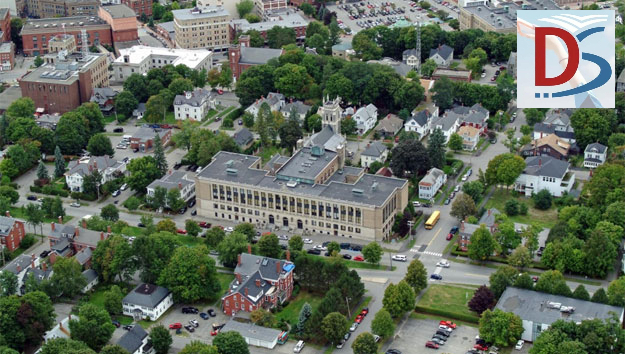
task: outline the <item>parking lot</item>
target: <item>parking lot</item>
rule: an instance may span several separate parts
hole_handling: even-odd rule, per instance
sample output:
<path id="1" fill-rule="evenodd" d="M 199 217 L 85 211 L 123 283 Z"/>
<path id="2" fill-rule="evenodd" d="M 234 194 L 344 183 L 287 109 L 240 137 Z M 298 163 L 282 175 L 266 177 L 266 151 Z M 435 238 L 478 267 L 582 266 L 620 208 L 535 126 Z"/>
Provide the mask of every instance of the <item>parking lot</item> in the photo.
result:
<path id="1" fill-rule="evenodd" d="M 436 320 L 415 319 L 411 318 L 400 328 L 396 332 L 395 338 L 383 349 L 391 348 L 400 350 L 404 354 L 418 354 L 430 352 L 435 352 L 435 349 L 430 349 L 425 347 L 425 343 L 430 340 L 437 330 L 440 322 Z M 445 353 L 465 353 L 475 345 L 475 338 L 479 333 L 477 328 L 467 326 L 459 325 L 451 334 L 445 344 L 438 349 Z"/>
<path id="2" fill-rule="evenodd" d="M 473 80 L 474 83 L 489 84 L 496 85 L 496 77 L 494 81 L 493 79 L 495 76 L 497 71 L 501 72 L 501 68 L 505 68 L 507 63 L 501 63 L 500 61 L 499 65 L 490 63 L 487 63 L 483 68 L 484 71 L 482 75 L 483 76 Z"/>

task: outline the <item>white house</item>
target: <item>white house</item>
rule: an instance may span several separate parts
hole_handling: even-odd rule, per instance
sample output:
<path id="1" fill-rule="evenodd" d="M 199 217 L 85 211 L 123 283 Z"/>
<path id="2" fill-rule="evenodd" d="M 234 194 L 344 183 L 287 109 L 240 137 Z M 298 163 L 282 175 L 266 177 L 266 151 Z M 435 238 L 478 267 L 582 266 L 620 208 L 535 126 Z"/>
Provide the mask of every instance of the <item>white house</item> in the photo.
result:
<path id="1" fill-rule="evenodd" d="M 34 269 L 39 266 L 40 259 L 33 254 L 31 256 L 22 254 L 13 260 L 4 267 L 0 272 L 10 272 L 16 275 L 18 282 L 16 289 L 16 294 L 19 294 L 20 290 L 24 284 L 25 276 L 29 269 Z"/>
<path id="2" fill-rule="evenodd" d="M 419 198 L 428 200 L 434 197 L 438 190 L 446 183 L 447 177 L 445 173 L 441 170 L 436 168 L 431 168 L 427 173 L 422 179 L 419 183 Z"/>
<path id="3" fill-rule="evenodd" d="M 436 129 L 440 129 L 445 137 L 445 142 L 447 143 L 451 135 L 456 132 L 460 124 L 458 115 L 452 112 L 447 112 L 446 114 L 433 119 L 430 125 L 430 134 Z"/>
<path id="4" fill-rule="evenodd" d="M 475 149 L 479 140 L 479 129 L 468 125 L 465 125 L 460 127 L 458 131 L 458 135 L 462 137 L 463 141 L 463 149 L 471 151 Z"/>
<path id="5" fill-rule="evenodd" d="M 73 319 L 70 313 L 69 316 L 60 321 L 57 325 L 48 331 L 44 335 L 44 342 L 46 343 L 53 339 L 61 338 L 66 339 L 70 339 L 71 335 L 69 323 L 72 320 L 79 320 L 79 316 L 74 316 Z"/>
<path id="6" fill-rule="evenodd" d="M 174 111 L 176 120 L 184 120 L 189 119 L 197 121 L 203 120 L 210 110 L 215 108 L 215 98 L 208 89 L 196 89 L 195 90 L 186 92 L 184 95 L 177 95 L 174 100 Z"/>
<path id="7" fill-rule="evenodd" d="M 622 70 L 617 79 L 616 84 L 616 91 L 619 92 L 625 92 L 625 70 Z"/>
<path id="8" fill-rule="evenodd" d="M 368 144 L 365 150 L 361 155 L 361 166 L 367 168 L 374 162 L 378 162 L 383 163 L 385 162 L 388 155 L 388 149 L 385 145 L 378 141 L 373 141 L 372 143 Z"/>
<path id="9" fill-rule="evenodd" d="M 263 96 L 248 107 L 244 110 L 256 117 L 260 108 L 263 103 L 267 103 L 269 106 L 272 112 L 276 111 L 280 111 L 285 104 L 285 96 L 279 93 L 269 92 L 266 98 Z"/>
<path id="10" fill-rule="evenodd" d="M 98 274 L 92 269 L 88 269 L 82 272 L 82 273 L 85 278 L 87 281 L 87 285 L 83 288 L 82 293 L 86 293 L 95 287 L 99 282 Z"/>
<path id="11" fill-rule="evenodd" d="M 295 110 L 297 119 L 301 122 L 303 122 L 307 113 L 311 110 L 312 106 L 307 105 L 300 101 L 292 101 L 285 104 L 280 108 L 280 111 L 285 118 L 285 119 L 289 119 L 293 110 Z"/>
<path id="12" fill-rule="evenodd" d="M 113 79 L 119 81 L 124 81 L 131 75 L 135 73 L 141 74 L 146 73 L 151 69 L 160 68 L 170 64 L 174 66 L 184 64 L 192 70 L 200 71 L 205 68 L 208 72 L 212 67 L 213 55 L 211 51 L 204 49 L 177 49 L 139 45 L 128 48 L 119 49 L 119 56 L 111 63 L 113 75 Z"/>
<path id="13" fill-rule="evenodd" d="M 607 155 L 607 147 L 599 143 L 593 143 L 586 146 L 584 153 L 584 167 L 589 168 L 595 168 L 602 164 L 606 161 Z"/>
<path id="14" fill-rule="evenodd" d="M 369 105 L 359 108 L 352 116 L 356 123 L 356 127 L 359 134 L 362 134 L 374 127 L 377 121 L 378 113 L 377 107 L 373 104 L 369 104 Z"/>
<path id="15" fill-rule="evenodd" d="M 615 315 L 618 323 L 622 323 L 624 315 L 623 307 L 612 306 L 563 296 L 550 294 L 526 289 L 522 289 L 508 286 L 496 304 L 496 309 L 513 313 L 521 318 L 524 331 L 521 336 L 522 340 L 533 342 L 541 333 L 549 328 L 554 321 L 561 320 L 579 323 L 585 320 L 591 320 L 595 319 L 606 320 Z"/>
<path id="16" fill-rule="evenodd" d="M 525 159 L 526 165 L 525 169 L 515 182 L 514 187 L 515 190 L 529 196 L 544 189 L 548 190 L 554 197 L 560 197 L 562 194 L 571 190 L 575 181 L 575 174 L 569 171 L 570 164 L 565 161 L 556 159 L 550 156 L 532 156 Z"/>
<path id="17" fill-rule="evenodd" d="M 409 50 L 405 50 L 402 54 L 402 62 L 407 65 L 411 68 L 415 70 L 419 70 L 421 58 L 418 57 L 416 49 L 407 49 Z"/>
<path id="18" fill-rule="evenodd" d="M 163 187 L 168 191 L 177 187 L 180 191 L 180 198 L 186 202 L 195 197 L 195 181 L 188 179 L 186 173 L 179 171 L 175 171 L 167 174 L 160 179 L 154 181 L 148 185 L 147 190 L 147 195 L 150 197 L 154 196 L 155 191 L 156 187 Z"/>
<path id="19" fill-rule="evenodd" d="M 128 331 L 118 340 L 117 344 L 126 350 L 129 354 L 151 354 L 155 353 L 155 350 L 150 342 L 148 333 L 146 332 L 140 324 L 134 324 L 132 328 Z"/>
<path id="20" fill-rule="evenodd" d="M 433 118 L 431 113 L 427 110 L 423 110 L 413 114 L 407 121 L 404 126 L 405 132 L 416 132 L 419 136 L 421 140 L 424 137 L 429 133 L 430 129 L 430 125 Z"/>
<path id="21" fill-rule="evenodd" d="M 453 48 L 444 44 L 437 47 L 438 48 L 431 49 L 429 54 L 429 58 L 435 61 L 438 66 L 443 67 L 449 67 L 453 59 Z"/>
<path id="22" fill-rule="evenodd" d="M 71 161 L 68 166 L 68 170 L 65 174 L 66 182 L 71 191 L 83 192 L 83 180 L 85 176 L 90 175 L 93 171 L 98 170 L 102 176 L 102 184 L 112 180 L 118 176 L 120 176 L 126 173 L 126 163 L 113 159 L 107 156 L 94 156 L 90 157 L 84 157 L 79 160 Z"/>
<path id="23" fill-rule="evenodd" d="M 141 283 L 134 289 L 122 300 L 123 308 L 123 314 L 132 317 L 137 320 L 144 319 L 155 321 L 173 305 L 173 294 L 166 288 L 151 284 Z"/>

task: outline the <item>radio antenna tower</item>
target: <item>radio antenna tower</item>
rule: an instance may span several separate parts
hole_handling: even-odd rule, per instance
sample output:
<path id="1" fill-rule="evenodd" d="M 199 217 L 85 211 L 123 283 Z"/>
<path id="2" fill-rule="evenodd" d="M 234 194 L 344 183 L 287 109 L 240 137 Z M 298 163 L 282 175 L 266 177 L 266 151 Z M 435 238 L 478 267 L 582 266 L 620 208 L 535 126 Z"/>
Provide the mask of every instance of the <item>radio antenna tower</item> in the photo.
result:
<path id="1" fill-rule="evenodd" d="M 416 44 L 415 49 L 417 60 L 417 66 L 416 71 L 420 73 L 421 57 L 421 39 L 420 22 L 416 21 Z"/>

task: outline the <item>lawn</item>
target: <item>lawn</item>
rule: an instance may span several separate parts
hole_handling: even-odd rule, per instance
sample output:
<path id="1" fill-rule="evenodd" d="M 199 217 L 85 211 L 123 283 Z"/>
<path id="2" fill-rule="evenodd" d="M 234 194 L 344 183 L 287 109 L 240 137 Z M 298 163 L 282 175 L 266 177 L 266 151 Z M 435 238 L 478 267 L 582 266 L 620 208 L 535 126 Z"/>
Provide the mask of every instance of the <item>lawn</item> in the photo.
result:
<path id="1" fill-rule="evenodd" d="M 300 291 L 297 297 L 290 302 L 282 311 L 276 314 L 276 319 L 278 320 L 283 319 L 293 325 L 297 323 L 301 309 L 307 301 L 310 304 L 313 310 L 319 305 L 322 300 L 321 296 L 314 295 L 308 292 L 304 291 Z"/>
<path id="2" fill-rule="evenodd" d="M 477 321 L 478 317 L 474 313 L 470 311 L 467 305 L 469 301 L 473 296 L 474 290 L 447 285 L 434 284 L 429 286 L 417 304 L 418 310 L 423 310 L 427 313 L 429 309 L 434 314 L 447 315 L 457 319 L 469 319 L 473 318 Z"/>
<path id="3" fill-rule="evenodd" d="M 517 223 L 528 224 L 538 226 L 545 228 L 551 228 L 557 223 L 557 209 L 554 204 L 550 209 L 545 211 L 536 209 L 533 207 L 533 203 L 529 198 L 521 197 L 517 197 L 516 200 L 520 203 L 526 204 L 528 207 L 528 215 L 518 215 L 509 217 L 510 220 Z M 486 209 L 492 208 L 496 208 L 503 213 L 505 209 L 505 204 L 508 199 L 515 198 L 511 190 L 507 191 L 504 189 L 497 189 L 486 203 L 485 206 Z"/>
<path id="4" fill-rule="evenodd" d="M 272 156 L 276 154 L 281 152 L 281 149 L 277 147 L 271 146 L 269 147 L 263 147 L 259 155 L 262 159 L 263 164 L 270 160 Z"/>
<path id="5" fill-rule="evenodd" d="M 26 219 L 25 211 L 20 207 L 9 207 L 9 209 L 11 216 L 17 218 L 22 219 Z M 45 217 L 43 220 L 44 223 L 57 222 L 58 222 L 58 218 L 51 218 Z M 73 217 L 74 216 L 66 215 L 63 218 L 63 223 L 68 223 Z"/>

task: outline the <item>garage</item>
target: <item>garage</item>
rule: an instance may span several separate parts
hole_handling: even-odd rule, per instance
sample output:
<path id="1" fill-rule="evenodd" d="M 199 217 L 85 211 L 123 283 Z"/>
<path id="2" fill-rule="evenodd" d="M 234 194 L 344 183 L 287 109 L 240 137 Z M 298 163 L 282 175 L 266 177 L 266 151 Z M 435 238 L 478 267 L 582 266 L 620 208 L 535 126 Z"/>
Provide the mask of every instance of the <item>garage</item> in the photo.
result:
<path id="1" fill-rule="evenodd" d="M 281 332 L 280 330 L 257 326 L 251 323 L 246 323 L 240 322 L 235 319 L 230 319 L 222 329 L 221 332 L 235 331 L 242 335 L 248 345 L 273 349 L 276 345 Z"/>

